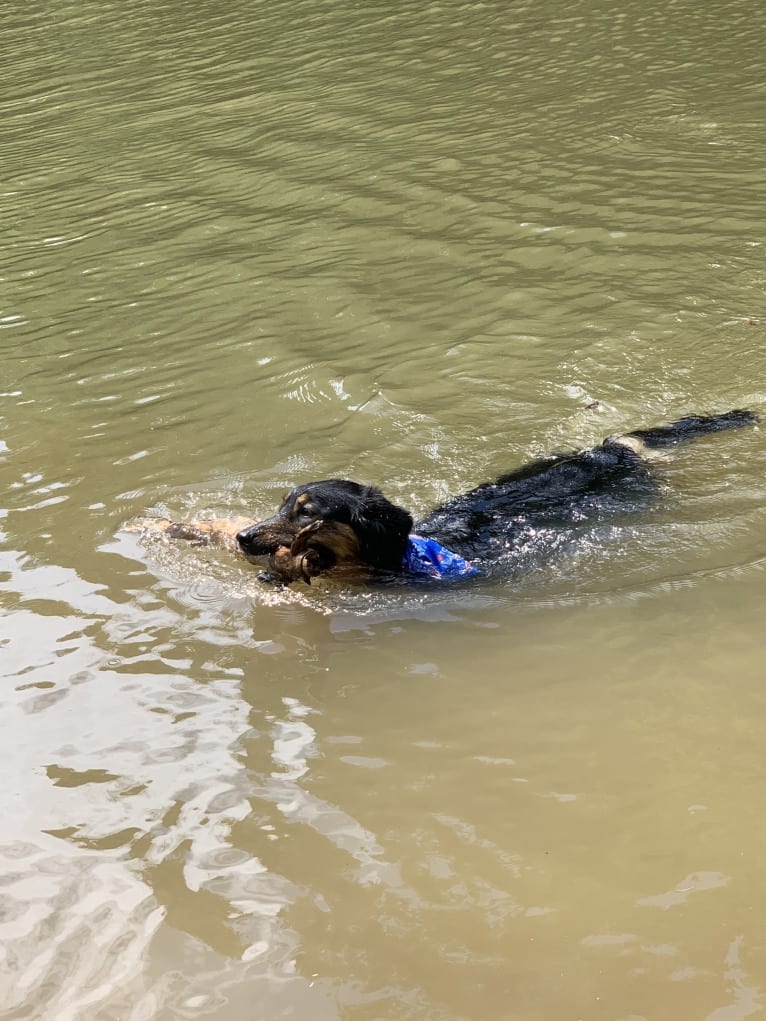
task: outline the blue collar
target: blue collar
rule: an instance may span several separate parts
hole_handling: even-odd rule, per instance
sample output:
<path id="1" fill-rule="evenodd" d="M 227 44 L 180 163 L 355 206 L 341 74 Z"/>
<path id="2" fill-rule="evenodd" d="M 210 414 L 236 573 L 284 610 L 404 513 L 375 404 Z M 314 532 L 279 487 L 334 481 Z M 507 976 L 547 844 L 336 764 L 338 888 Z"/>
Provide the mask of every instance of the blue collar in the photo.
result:
<path id="1" fill-rule="evenodd" d="M 403 569 L 410 574 L 439 578 L 465 577 L 480 573 L 479 569 L 470 562 L 439 544 L 436 540 L 412 534 L 408 537 L 408 544 L 403 559 Z"/>

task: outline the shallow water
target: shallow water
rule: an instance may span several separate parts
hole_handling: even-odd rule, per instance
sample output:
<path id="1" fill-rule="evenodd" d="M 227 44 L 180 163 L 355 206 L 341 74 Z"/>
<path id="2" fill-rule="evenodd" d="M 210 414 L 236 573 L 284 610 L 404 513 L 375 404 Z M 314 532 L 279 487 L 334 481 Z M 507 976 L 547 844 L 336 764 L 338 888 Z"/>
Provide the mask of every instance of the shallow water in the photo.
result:
<path id="1" fill-rule="evenodd" d="M 762 5 L 455 4 L 314 5 L 302 2 L 248 5 L 96 4 L 8 10 L 2 86 L 0 483 L 6 496 L 0 514 L 1 840 L 0 999 L 9 1019 L 299 1019 L 729 1021 L 765 1016 L 763 764 L 766 452 L 762 428 L 718 435 L 681 449 L 663 469 L 656 509 L 605 525 L 534 572 L 439 591 L 378 591 L 330 582 L 280 592 L 259 583 L 255 569 L 225 553 L 140 537 L 120 527 L 141 515 L 268 514 L 291 484 L 336 475 L 375 483 L 416 514 L 529 458 L 686 414 L 747 406 L 766 413 L 763 225 L 766 219 Z"/>

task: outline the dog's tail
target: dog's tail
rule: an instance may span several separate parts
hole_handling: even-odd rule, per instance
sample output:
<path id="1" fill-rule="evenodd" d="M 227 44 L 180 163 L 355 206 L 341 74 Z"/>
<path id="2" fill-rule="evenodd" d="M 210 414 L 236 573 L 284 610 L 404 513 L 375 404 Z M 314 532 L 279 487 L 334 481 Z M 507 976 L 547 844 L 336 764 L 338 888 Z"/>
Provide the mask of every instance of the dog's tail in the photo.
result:
<path id="1" fill-rule="evenodd" d="M 613 441 L 623 441 L 634 438 L 642 446 L 651 449 L 658 449 L 693 440 L 705 434 L 757 424 L 760 419 L 752 412 L 745 409 L 737 409 L 722 414 L 710 416 L 691 416 L 683 418 L 666 426 L 643 430 L 636 430 L 619 437 L 612 437 Z"/>

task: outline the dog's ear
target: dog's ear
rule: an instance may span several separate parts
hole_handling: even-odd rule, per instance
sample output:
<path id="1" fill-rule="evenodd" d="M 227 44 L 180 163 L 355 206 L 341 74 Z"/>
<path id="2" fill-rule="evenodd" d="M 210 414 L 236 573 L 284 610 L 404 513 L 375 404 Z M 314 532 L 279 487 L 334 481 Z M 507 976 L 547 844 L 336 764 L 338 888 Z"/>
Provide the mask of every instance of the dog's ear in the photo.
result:
<path id="1" fill-rule="evenodd" d="M 397 573 L 401 568 L 409 534 L 413 526 L 413 519 L 407 511 L 390 502 L 380 491 L 369 487 L 352 511 L 351 524 L 359 539 L 361 555 L 364 561 L 374 568 Z"/>

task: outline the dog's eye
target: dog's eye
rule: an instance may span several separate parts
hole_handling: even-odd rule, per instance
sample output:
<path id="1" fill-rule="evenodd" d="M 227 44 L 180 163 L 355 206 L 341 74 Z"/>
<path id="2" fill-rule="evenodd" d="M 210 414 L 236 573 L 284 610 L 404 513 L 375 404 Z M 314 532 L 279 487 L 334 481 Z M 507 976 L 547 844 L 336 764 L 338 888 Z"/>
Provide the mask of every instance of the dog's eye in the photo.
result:
<path id="1" fill-rule="evenodd" d="M 308 518 L 316 516 L 317 510 L 316 506 L 310 503 L 303 503 L 298 510 L 298 517 L 303 518 Z"/>

